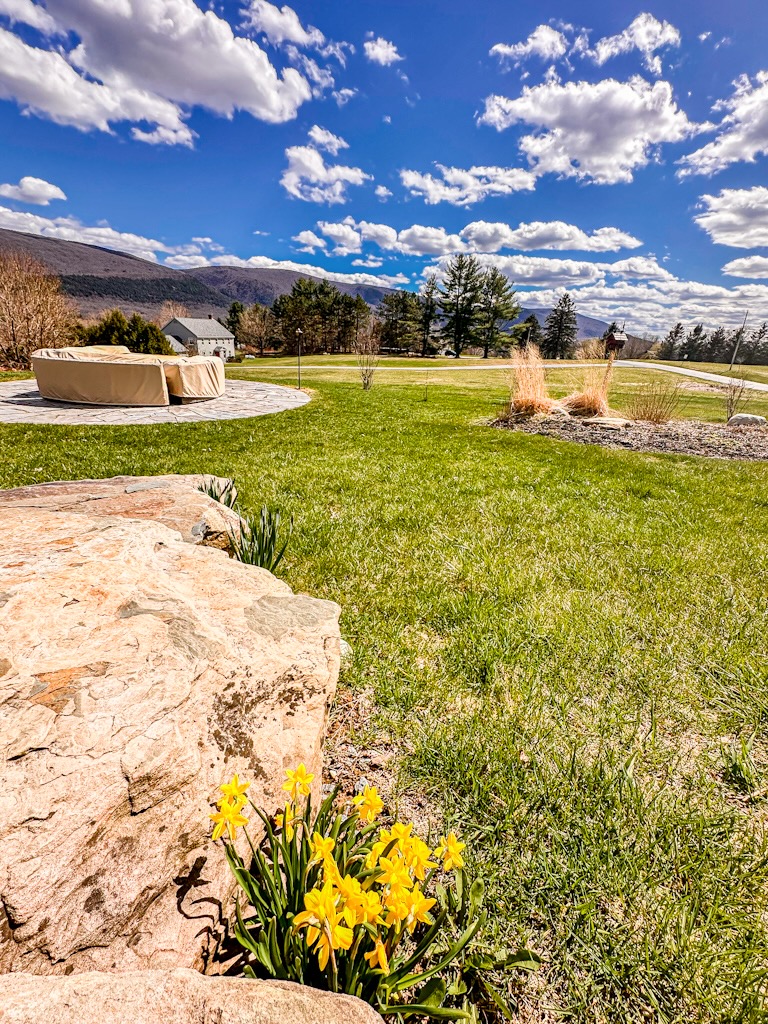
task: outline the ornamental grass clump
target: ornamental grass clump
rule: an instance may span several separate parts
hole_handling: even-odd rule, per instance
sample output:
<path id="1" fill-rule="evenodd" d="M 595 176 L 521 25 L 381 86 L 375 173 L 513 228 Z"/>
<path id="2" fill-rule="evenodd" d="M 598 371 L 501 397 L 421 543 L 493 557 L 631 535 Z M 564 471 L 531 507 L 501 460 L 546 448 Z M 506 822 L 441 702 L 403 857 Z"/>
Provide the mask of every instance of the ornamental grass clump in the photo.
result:
<path id="1" fill-rule="evenodd" d="M 314 777 L 301 765 L 285 774 L 286 805 L 273 818 L 247 800 L 248 785 L 236 776 L 223 787 L 214 821 L 213 838 L 223 840 L 228 861 L 239 887 L 233 932 L 244 951 L 244 975 L 292 981 L 361 998 L 381 1013 L 403 1021 L 409 1018 L 478 1019 L 511 1015 L 506 994 L 513 968 L 530 970 L 538 966 L 538 957 L 524 950 L 501 956 L 480 945 L 477 934 L 486 920 L 481 910 L 483 884 L 469 882 L 464 868 L 464 845 L 452 831 L 433 848 L 415 833 L 413 823 L 394 822 L 388 829 L 376 823 L 384 807 L 375 787 L 368 786 L 345 807 L 337 807 L 338 789 L 325 798 L 314 815 L 310 790 Z M 265 835 L 256 844 L 248 830 L 245 804 L 249 803 Z M 240 828 L 246 833 L 250 864 L 243 859 L 233 843 Z"/>
<path id="2" fill-rule="evenodd" d="M 578 390 L 563 399 L 561 405 L 573 415 L 589 417 L 607 415 L 609 411 L 608 396 L 614 369 L 614 355 L 610 356 L 607 363 L 603 362 L 604 356 L 604 343 L 599 339 L 585 342 L 579 351 L 577 358 L 590 364 L 584 366 Z"/>
<path id="3" fill-rule="evenodd" d="M 546 368 L 537 345 L 529 345 L 525 348 L 514 350 L 512 354 L 512 372 L 511 393 L 507 415 L 511 417 L 520 416 L 532 416 L 538 414 L 548 414 L 555 404 L 549 395 L 546 380 Z"/>

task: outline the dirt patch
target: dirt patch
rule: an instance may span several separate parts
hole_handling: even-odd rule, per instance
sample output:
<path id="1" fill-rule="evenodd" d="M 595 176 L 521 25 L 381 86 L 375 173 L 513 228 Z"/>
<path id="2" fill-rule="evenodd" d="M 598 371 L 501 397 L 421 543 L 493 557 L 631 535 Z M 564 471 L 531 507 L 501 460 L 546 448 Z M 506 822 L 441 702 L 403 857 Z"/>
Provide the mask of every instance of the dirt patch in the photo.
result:
<path id="1" fill-rule="evenodd" d="M 587 425 L 575 418 L 551 417 L 535 417 L 515 422 L 496 420 L 493 425 L 500 428 L 516 430 L 584 444 L 594 444 L 609 448 L 651 453 L 670 453 L 702 456 L 721 459 L 768 460 L 768 427 L 729 427 L 724 424 L 711 424 L 694 421 L 675 421 L 659 425 L 643 422 L 636 422 L 625 428 L 617 429 Z"/>

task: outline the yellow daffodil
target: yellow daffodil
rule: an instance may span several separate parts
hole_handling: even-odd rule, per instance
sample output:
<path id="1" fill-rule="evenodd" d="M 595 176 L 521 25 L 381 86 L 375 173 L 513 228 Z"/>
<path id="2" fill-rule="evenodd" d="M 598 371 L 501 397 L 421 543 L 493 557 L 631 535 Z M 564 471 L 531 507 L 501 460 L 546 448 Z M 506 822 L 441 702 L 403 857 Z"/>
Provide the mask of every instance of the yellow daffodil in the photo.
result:
<path id="1" fill-rule="evenodd" d="M 372 968 L 376 966 L 385 974 L 389 974 L 389 966 L 385 947 L 380 938 L 377 936 L 374 949 L 365 954 L 365 958 L 369 963 Z"/>
<path id="2" fill-rule="evenodd" d="M 301 762 L 295 771 L 289 769 L 285 771 L 286 781 L 281 788 L 290 794 L 291 801 L 295 802 L 299 796 L 309 796 L 311 784 L 315 777 L 313 773 L 308 773 L 304 764 Z"/>
<path id="3" fill-rule="evenodd" d="M 236 829 L 247 824 L 248 819 L 240 813 L 241 809 L 240 803 L 233 803 L 225 798 L 221 803 L 217 813 L 208 815 L 215 824 L 212 837 L 215 842 L 226 830 L 230 840 L 234 840 L 236 835 Z"/>
<path id="4" fill-rule="evenodd" d="M 285 807 L 283 812 L 278 813 L 275 818 L 275 823 L 278 830 L 284 830 L 286 837 L 290 843 L 293 839 L 295 833 L 294 824 L 299 818 L 295 807 L 289 802 Z"/>
<path id="5" fill-rule="evenodd" d="M 305 910 L 294 917 L 293 924 L 296 929 L 307 928 L 307 941 L 310 946 L 317 938 L 327 918 L 336 913 L 336 903 L 338 898 L 332 885 L 328 882 L 323 885 L 322 889 L 314 889 L 304 894 L 304 902 Z"/>
<path id="6" fill-rule="evenodd" d="M 321 971 L 325 969 L 332 949 L 349 950 L 353 940 L 353 930 L 341 924 L 338 916 L 334 914 L 326 920 L 315 947 L 318 957 L 318 961 Z"/>
<path id="7" fill-rule="evenodd" d="M 409 889 L 413 883 L 404 860 L 399 856 L 382 857 L 379 862 L 380 874 L 378 880 L 381 885 L 388 886 L 391 891 L 396 891 L 402 889 Z"/>
<path id="8" fill-rule="evenodd" d="M 377 865 L 379 860 L 387 845 L 384 841 L 378 840 L 373 846 L 366 859 L 366 866 L 369 870 L 375 868 Z"/>
<path id="9" fill-rule="evenodd" d="M 363 793 L 358 795 L 353 798 L 353 804 L 357 807 L 361 820 L 370 823 L 374 821 L 383 810 L 384 805 L 377 791 L 376 787 L 365 785 Z"/>
<path id="10" fill-rule="evenodd" d="M 408 918 L 410 911 L 410 906 L 406 899 L 407 890 L 400 888 L 387 893 L 384 898 L 384 922 L 387 928 L 397 927 Z"/>
<path id="11" fill-rule="evenodd" d="M 247 802 L 246 793 L 251 784 L 250 782 L 240 782 L 238 774 L 234 773 L 231 782 L 220 785 L 220 790 L 224 795 L 224 799 L 242 806 Z M 224 802 L 219 799 L 219 803 Z"/>
<path id="12" fill-rule="evenodd" d="M 466 846 L 466 844 L 458 840 L 454 832 L 450 832 L 448 836 L 442 838 L 439 845 L 435 850 L 435 856 L 442 858 L 444 870 L 449 870 L 458 869 L 464 866 L 464 862 L 461 852 Z"/>
<path id="13" fill-rule="evenodd" d="M 431 851 L 428 845 L 416 836 L 411 836 L 404 854 L 405 859 L 408 866 L 416 878 L 423 881 L 427 871 L 436 868 L 437 864 L 430 861 Z"/>
<path id="14" fill-rule="evenodd" d="M 325 837 L 315 831 L 310 842 L 310 846 L 312 854 L 309 865 L 320 863 L 330 863 L 332 860 L 331 854 L 335 846 L 335 840 L 331 837 Z"/>
<path id="15" fill-rule="evenodd" d="M 418 923 L 433 923 L 428 911 L 437 903 L 435 899 L 425 897 L 418 885 L 410 892 L 403 893 L 403 901 L 408 907 L 408 914 L 406 920 L 407 926 L 410 932 L 413 932 Z"/>

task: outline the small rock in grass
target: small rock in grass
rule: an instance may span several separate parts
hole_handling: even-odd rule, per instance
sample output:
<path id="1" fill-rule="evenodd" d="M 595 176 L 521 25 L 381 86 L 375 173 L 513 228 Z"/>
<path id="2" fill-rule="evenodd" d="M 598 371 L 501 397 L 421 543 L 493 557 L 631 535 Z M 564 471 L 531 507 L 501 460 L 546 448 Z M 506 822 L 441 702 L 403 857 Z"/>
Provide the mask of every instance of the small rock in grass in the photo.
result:
<path id="1" fill-rule="evenodd" d="M 597 417 L 585 418 L 582 422 L 586 425 L 591 426 L 597 426 L 613 430 L 620 430 L 628 427 L 632 424 L 630 420 L 618 417 Z"/>
<path id="2" fill-rule="evenodd" d="M 765 416 L 745 413 L 739 413 L 732 416 L 728 421 L 728 426 L 765 426 L 768 422 Z"/>

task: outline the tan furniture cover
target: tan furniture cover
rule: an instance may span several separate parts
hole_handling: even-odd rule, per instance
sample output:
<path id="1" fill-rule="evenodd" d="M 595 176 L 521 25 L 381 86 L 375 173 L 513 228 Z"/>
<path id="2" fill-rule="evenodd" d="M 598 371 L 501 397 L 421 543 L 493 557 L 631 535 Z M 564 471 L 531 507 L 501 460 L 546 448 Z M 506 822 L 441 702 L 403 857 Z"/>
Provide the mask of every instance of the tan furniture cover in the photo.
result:
<path id="1" fill-rule="evenodd" d="M 161 356 L 169 394 L 184 400 L 205 400 L 220 397 L 224 394 L 225 386 L 224 364 L 220 358 L 199 356 L 187 357 L 169 357 Z"/>
<path id="2" fill-rule="evenodd" d="M 181 400 L 205 400 L 223 396 L 225 383 L 223 362 L 217 357 L 182 357 L 136 354 L 121 346 L 85 346 L 39 350 L 32 354 L 32 363 L 40 393 L 45 398 L 58 401 L 103 405 L 160 406 L 170 404 L 169 394 Z"/>
<path id="3" fill-rule="evenodd" d="M 32 356 L 32 364 L 40 394 L 45 398 L 58 401 L 100 405 L 146 406 L 168 406 L 169 398 L 162 362 L 156 357 L 116 350 L 118 346 L 87 347 L 37 350 Z"/>

